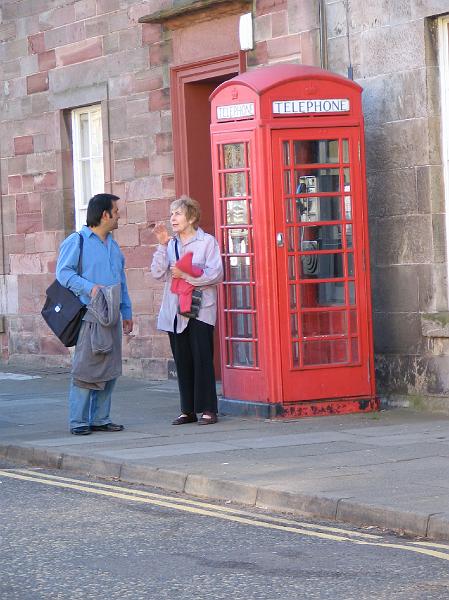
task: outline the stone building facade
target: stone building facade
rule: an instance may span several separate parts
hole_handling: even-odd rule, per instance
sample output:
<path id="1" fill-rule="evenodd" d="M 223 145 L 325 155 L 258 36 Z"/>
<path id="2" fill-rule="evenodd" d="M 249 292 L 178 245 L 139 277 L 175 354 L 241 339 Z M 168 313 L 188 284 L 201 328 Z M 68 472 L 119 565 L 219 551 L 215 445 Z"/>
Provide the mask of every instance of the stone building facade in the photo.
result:
<path id="1" fill-rule="evenodd" d="M 104 189 L 121 196 L 121 223 L 115 237 L 124 251 L 135 320 L 134 336 L 124 339 L 125 372 L 162 380 L 173 372 L 167 338 L 155 329 L 155 318 L 161 298 L 161 286 L 147 272 L 155 243 L 150 224 L 167 217 L 170 201 L 179 193 L 188 193 L 205 203 L 206 229 L 212 222 L 210 163 L 208 140 L 208 95 L 218 84 L 243 70 L 280 62 L 320 65 L 343 75 L 351 74 L 364 89 L 376 359 L 380 394 L 443 397 L 449 389 L 449 322 L 447 285 L 446 188 L 445 87 L 444 55 L 449 53 L 444 15 L 449 12 L 448 0 L 116 0 L 3 0 L 1 4 L 0 55 L 2 66 L 0 160 L 0 350 L 2 362 L 40 367 L 67 365 L 71 356 L 48 331 L 39 314 L 47 285 L 53 280 L 59 243 L 76 226 L 77 202 L 76 110 L 94 106 L 100 116 Z M 238 32 L 241 14 L 253 12 L 254 49 L 241 51 Z"/>

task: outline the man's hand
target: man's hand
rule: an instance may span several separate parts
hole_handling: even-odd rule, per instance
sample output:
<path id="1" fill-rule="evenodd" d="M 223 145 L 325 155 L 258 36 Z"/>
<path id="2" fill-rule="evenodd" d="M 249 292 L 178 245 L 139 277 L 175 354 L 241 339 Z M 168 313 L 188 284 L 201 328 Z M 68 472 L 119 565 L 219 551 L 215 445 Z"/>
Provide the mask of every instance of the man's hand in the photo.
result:
<path id="1" fill-rule="evenodd" d="M 98 291 L 102 286 L 95 284 L 90 293 L 91 298 L 93 299 L 97 293 Z"/>
<path id="2" fill-rule="evenodd" d="M 124 334 L 127 335 L 131 333 L 133 329 L 133 320 L 131 319 L 124 319 L 122 323 L 123 331 Z"/>

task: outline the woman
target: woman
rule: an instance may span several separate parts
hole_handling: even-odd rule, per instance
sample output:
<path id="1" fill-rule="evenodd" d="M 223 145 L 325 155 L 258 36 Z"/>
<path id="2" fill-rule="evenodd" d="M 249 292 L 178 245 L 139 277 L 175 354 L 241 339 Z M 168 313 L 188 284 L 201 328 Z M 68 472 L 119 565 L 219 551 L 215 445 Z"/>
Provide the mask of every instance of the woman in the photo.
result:
<path id="1" fill-rule="evenodd" d="M 165 288 L 157 325 L 158 329 L 167 331 L 177 371 L 181 405 L 181 413 L 171 424 L 178 425 L 197 422 L 201 425 L 217 423 L 217 401 L 213 357 L 213 332 L 216 319 L 217 303 L 217 286 L 223 279 L 223 269 L 218 243 L 214 237 L 206 233 L 199 227 L 200 207 L 198 202 L 186 196 L 182 196 L 171 204 L 171 212 L 170 221 L 174 236 L 170 236 L 166 227 L 162 222 L 155 225 L 154 232 L 159 243 L 155 252 L 151 266 L 151 273 L 155 279 L 166 279 Z M 189 318 L 179 313 L 179 295 L 171 290 L 180 287 L 172 284 L 175 279 L 181 279 L 202 292 L 201 303 L 197 318 Z M 174 265 L 178 259 L 186 258 L 189 252 L 193 253 L 192 265 L 197 268 L 196 274 L 203 273 L 196 277 L 189 274 Z M 198 421 L 197 413 L 203 413 Z"/>

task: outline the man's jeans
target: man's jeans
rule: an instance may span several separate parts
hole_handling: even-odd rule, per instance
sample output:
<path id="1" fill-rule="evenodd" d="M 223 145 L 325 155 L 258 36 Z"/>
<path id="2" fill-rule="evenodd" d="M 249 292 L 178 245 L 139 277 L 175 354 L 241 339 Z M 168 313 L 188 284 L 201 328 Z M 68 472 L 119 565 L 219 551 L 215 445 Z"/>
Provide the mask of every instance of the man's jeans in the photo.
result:
<path id="1" fill-rule="evenodd" d="M 102 425 L 110 423 L 111 396 L 116 382 L 116 378 L 107 382 L 104 390 L 91 390 L 73 385 L 73 379 L 70 385 L 69 397 L 70 413 L 70 428 L 95 425 Z"/>

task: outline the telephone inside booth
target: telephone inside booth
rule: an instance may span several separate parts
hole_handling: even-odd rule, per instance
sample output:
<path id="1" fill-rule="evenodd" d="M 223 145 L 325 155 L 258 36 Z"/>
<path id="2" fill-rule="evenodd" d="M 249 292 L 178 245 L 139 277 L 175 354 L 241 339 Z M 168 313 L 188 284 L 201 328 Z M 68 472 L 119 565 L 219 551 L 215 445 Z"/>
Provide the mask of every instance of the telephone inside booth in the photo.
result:
<path id="1" fill-rule="evenodd" d="M 272 417 L 286 417 L 373 410 L 378 406 L 375 394 L 371 318 L 363 128 L 360 86 L 342 77 L 317 68 L 300 65 L 276 65 L 242 74 L 221 84 L 211 95 L 212 118 L 211 135 L 216 228 L 224 262 L 225 279 L 220 291 L 220 317 L 223 393 L 220 409 Z"/>

